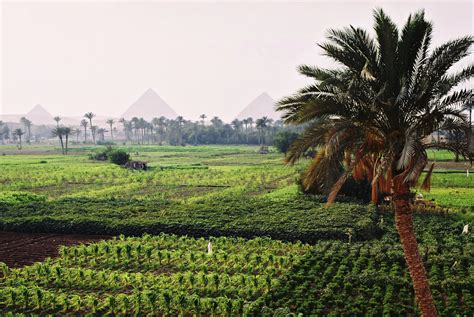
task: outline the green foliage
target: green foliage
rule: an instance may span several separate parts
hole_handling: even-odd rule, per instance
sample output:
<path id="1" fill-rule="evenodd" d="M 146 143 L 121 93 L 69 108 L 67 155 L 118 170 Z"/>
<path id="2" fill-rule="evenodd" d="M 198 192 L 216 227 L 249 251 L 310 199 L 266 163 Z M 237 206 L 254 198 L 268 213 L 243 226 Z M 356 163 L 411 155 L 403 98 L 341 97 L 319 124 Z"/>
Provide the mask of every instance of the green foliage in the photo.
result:
<path id="1" fill-rule="evenodd" d="M 130 159 L 130 155 L 126 152 L 122 150 L 119 149 L 115 150 L 114 150 L 109 153 L 109 161 L 117 165 L 123 165 L 129 161 Z"/>
<path id="2" fill-rule="evenodd" d="M 419 314 L 414 303 L 414 294 L 401 246 L 391 217 L 385 216 L 383 227 L 386 233 L 381 240 L 348 244 L 337 241 L 325 241 L 317 243 L 304 259 L 281 279 L 279 288 L 265 295 L 259 306 L 254 307 L 255 314 L 261 310 L 264 303 L 276 313 L 278 307 L 292 307 L 296 313 L 301 313 L 305 316 L 329 315 L 334 316 L 411 316 Z M 456 217 L 424 214 L 415 217 L 416 230 L 437 308 L 441 316 L 468 316 L 474 313 L 474 303 L 472 299 L 472 285 L 474 285 L 474 274 L 472 270 L 474 238 L 472 234 L 460 235 L 464 223 Z"/>
<path id="3" fill-rule="evenodd" d="M 166 314 L 170 315 L 213 314 L 230 316 L 247 314 L 254 302 L 279 285 L 279 277 L 287 273 L 312 247 L 299 242 L 293 244 L 262 238 L 247 240 L 239 238 L 212 238 L 213 254 L 207 253 L 208 240 L 163 234 L 158 236 L 145 235 L 140 238 L 126 238 L 121 236 L 112 240 L 72 247 L 61 247 L 59 258 L 16 269 L 1 265 L 2 273 L 0 279 L 0 312 L 31 313 L 62 315 L 83 315 L 91 313 L 95 315 L 136 315 L 141 316 Z"/>
<path id="4" fill-rule="evenodd" d="M 15 206 L 23 204 L 28 204 L 40 202 L 45 202 L 47 197 L 43 195 L 38 195 L 33 193 L 16 191 L 5 191 L 0 193 L 0 206 L 4 206 L 6 205 L 11 206 Z"/>
<path id="5" fill-rule="evenodd" d="M 276 134 L 273 141 L 273 145 L 282 153 L 286 153 L 290 147 L 293 142 L 298 138 L 298 133 L 293 132 L 289 131 L 284 131 Z"/>
<path id="6" fill-rule="evenodd" d="M 378 235 L 374 222 L 374 212 L 371 208 L 346 201 L 325 210 L 322 198 L 302 195 L 295 184 L 299 167 L 282 167 L 282 154 L 273 153 L 263 156 L 257 153 L 257 148 L 239 147 L 178 147 L 136 146 L 122 149 L 132 154 L 132 159 L 148 161 L 150 169 L 143 173 L 121 168 L 112 164 L 101 164 L 85 159 L 83 155 L 73 155 L 66 157 L 56 155 L 0 157 L 2 168 L 0 191 L 20 191 L 40 193 L 48 197 L 48 201 L 9 205 L 0 208 L 0 229 L 11 230 L 53 232 L 102 233 L 136 235 L 146 232 L 157 233 L 163 232 L 196 235 L 236 235 L 250 238 L 261 235 L 287 240 L 315 241 L 328 238 L 347 239 L 346 230 L 354 230 L 354 240 L 370 239 Z M 48 164 L 37 164 L 43 157 L 48 157 Z"/>
<path id="7" fill-rule="evenodd" d="M 65 198 L 60 200 L 19 205 L 5 205 L 0 211 L 0 230 L 9 230 L 31 232 L 48 232 L 106 234 L 115 234 L 138 235 L 146 232 L 156 234 L 162 232 L 200 236 L 209 236 L 233 235 L 250 238 L 257 236 L 267 236 L 283 240 L 313 242 L 323 239 L 338 239 L 347 240 L 347 229 L 354 231 L 352 240 L 364 240 L 376 237 L 380 234 L 375 224 L 376 218 L 374 209 L 351 203 L 336 203 L 330 208 L 324 208 L 323 202 L 317 197 L 307 197 L 300 195 L 296 198 L 281 199 L 275 204 L 275 197 L 258 197 L 242 200 L 242 194 L 233 190 L 228 192 L 187 202 L 171 202 L 164 200 L 132 200 L 77 198 Z"/>

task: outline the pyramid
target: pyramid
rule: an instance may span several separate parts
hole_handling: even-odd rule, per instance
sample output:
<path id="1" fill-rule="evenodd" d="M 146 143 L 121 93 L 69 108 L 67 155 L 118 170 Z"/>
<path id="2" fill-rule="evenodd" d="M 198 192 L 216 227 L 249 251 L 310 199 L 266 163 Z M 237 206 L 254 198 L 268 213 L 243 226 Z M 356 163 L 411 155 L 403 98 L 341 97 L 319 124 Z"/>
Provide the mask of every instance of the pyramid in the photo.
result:
<path id="1" fill-rule="evenodd" d="M 50 125 L 54 124 L 53 116 L 42 106 L 38 104 L 29 111 L 25 116 L 28 119 L 34 124 L 37 125 Z"/>
<path id="2" fill-rule="evenodd" d="M 275 101 L 265 92 L 263 92 L 239 113 L 236 118 L 240 120 L 251 117 L 255 120 L 261 118 L 265 116 L 274 120 L 280 120 L 280 114 L 275 111 Z"/>
<path id="3" fill-rule="evenodd" d="M 134 117 L 142 117 L 147 120 L 151 120 L 152 118 L 159 117 L 163 116 L 167 118 L 172 119 L 176 118 L 178 115 L 153 89 L 149 89 L 136 101 L 120 116 L 128 120 Z"/>

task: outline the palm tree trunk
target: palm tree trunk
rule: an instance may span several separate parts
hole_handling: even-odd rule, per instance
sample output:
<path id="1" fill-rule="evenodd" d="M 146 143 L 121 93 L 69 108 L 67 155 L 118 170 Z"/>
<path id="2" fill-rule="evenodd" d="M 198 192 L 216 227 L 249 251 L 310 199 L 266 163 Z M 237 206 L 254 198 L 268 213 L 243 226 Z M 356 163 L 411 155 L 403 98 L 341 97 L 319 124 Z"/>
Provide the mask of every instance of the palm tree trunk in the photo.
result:
<path id="1" fill-rule="evenodd" d="M 65 155 L 64 146 L 62 137 L 60 136 L 59 138 L 62 151 L 62 154 Z"/>
<path id="2" fill-rule="evenodd" d="M 395 209 L 395 224 L 400 237 L 405 259 L 411 276 L 417 303 L 421 312 L 421 316 L 426 317 L 432 317 L 437 315 L 436 308 L 432 296 L 423 260 L 419 252 L 414 229 L 412 211 L 410 205 L 410 191 L 408 185 L 402 183 L 394 193 L 393 198 Z"/>

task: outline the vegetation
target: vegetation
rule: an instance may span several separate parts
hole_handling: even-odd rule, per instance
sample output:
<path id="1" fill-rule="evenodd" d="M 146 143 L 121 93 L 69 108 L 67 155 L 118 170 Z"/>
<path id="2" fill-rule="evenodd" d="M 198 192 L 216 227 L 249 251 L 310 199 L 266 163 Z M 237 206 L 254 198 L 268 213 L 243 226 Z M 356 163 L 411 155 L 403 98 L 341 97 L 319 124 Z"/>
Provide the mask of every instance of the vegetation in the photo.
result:
<path id="1" fill-rule="evenodd" d="M 0 312 L 56 314 L 129 315 L 145 316 L 149 314 L 185 315 L 262 316 L 273 316 L 281 314 L 325 315 L 336 316 L 346 315 L 395 316 L 418 315 L 410 280 L 397 234 L 393 229 L 393 216 L 387 213 L 377 224 L 384 233 L 382 239 L 365 242 L 320 241 L 313 245 L 289 243 L 263 238 L 249 240 L 227 237 L 206 239 L 162 234 L 157 236 L 125 237 L 72 247 L 62 247 L 58 258 L 22 268 L 10 268 L 0 263 Z M 472 290 L 474 276 L 470 267 L 474 259 L 472 235 L 459 234 L 464 223 L 455 217 L 423 214 L 415 216 L 415 226 L 431 283 L 436 304 L 441 314 L 448 316 L 471 316 L 474 311 L 474 300 Z M 209 241 L 213 244 L 210 252 Z"/>
<path id="2" fill-rule="evenodd" d="M 377 203 L 380 193 L 392 193 L 391 198 L 394 204 L 396 224 L 415 291 L 417 302 L 423 316 L 436 316 L 436 310 L 423 262 L 416 240 L 410 203 L 411 193 L 428 161 L 426 150 L 430 148 L 444 148 L 469 157 L 468 148 L 439 143 L 427 143 L 423 140 L 437 130 L 445 130 L 463 132 L 471 128 L 461 109 L 472 97 L 472 89 L 456 89 L 457 85 L 473 78 L 472 65 L 453 74 L 448 71 L 455 63 L 468 55 L 474 39 L 469 36 L 453 40 L 430 50 L 432 26 L 425 18 L 423 12 L 410 16 L 401 31 L 381 9 L 374 12 L 375 40 L 363 29 L 351 27 L 340 30 L 329 30 L 328 42 L 319 45 L 326 54 L 341 66 L 330 70 L 305 65 L 300 67 L 300 73 L 314 80 L 313 84 L 298 91 L 296 95 L 283 99 L 279 107 L 286 123 L 309 124 L 302 136 L 292 145 L 287 160 L 292 163 L 299 159 L 309 148 L 319 148 L 318 155 L 309 168 L 305 178 L 306 187 L 317 185 L 329 194 L 329 203 L 334 200 L 338 191 L 351 173 L 357 179 L 368 178 L 372 183 L 372 200 Z M 431 169 L 423 183 L 424 188 L 429 188 Z"/>
<path id="3" fill-rule="evenodd" d="M 281 154 L 271 153 L 264 156 L 258 154 L 258 147 L 188 147 L 184 148 L 151 146 L 147 147 L 122 147 L 123 151 L 134 154 L 131 159 L 148 160 L 150 168 L 146 171 L 133 171 L 102 161 L 88 160 L 86 154 L 72 155 L 78 148 L 70 148 L 71 154 L 66 157 L 54 155 L 2 156 L 0 160 L 2 167 L 0 190 L 20 195 L 33 193 L 47 199 L 38 200 L 4 201 L 0 199 L 0 227 L 4 230 L 121 234 L 138 235 L 145 232 L 154 233 L 164 232 L 202 236 L 236 235 L 250 238 L 255 236 L 266 235 L 279 239 L 312 242 L 325 238 L 348 239 L 347 230 L 353 230 L 353 240 L 362 240 L 375 237 L 378 233 L 374 224 L 376 217 L 373 208 L 343 199 L 329 209 L 324 209 L 325 198 L 320 196 L 304 196 L 295 183 L 299 173 L 299 167 L 285 168 L 281 163 Z M 145 150 L 137 155 L 136 150 Z"/>
<path id="4" fill-rule="evenodd" d="M 297 133 L 288 131 L 283 131 L 285 132 L 279 132 L 275 137 L 273 143 L 276 149 L 282 153 L 287 153 L 292 143 L 297 139 L 298 135 Z"/>
<path id="5" fill-rule="evenodd" d="M 0 311 L 32 313 L 113 315 L 174 315 L 179 314 L 241 316 L 251 314 L 256 300 L 277 286 L 279 277 L 296 265 L 310 246 L 300 243 L 290 244 L 263 238 L 248 240 L 236 238 L 211 238 L 212 252 L 208 252 L 208 240 L 166 235 L 152 236 L 146 235 L 141 238 L 121 238 L 78 247 L 62 247 L 59 258 L 19 269 L 11 269 L 1 264 L 3 275 L 0 279 Z"/>
<path id="6" fill-rule="evenodd" d="M 129 161 L 130 159 L 130 155 L 126 152 L 122 150 L 118 149 L 119 150 L 114 150 L 109 153 L 109 161 L 117 165 L 123 165 Z"/>
<path id="7" fill-rule="evenodd" d="M 305 316 L 414 316 L 419 315 L 414 299 L 414 294 L 409 275 L 405 262 L 403 250 L 399 244 L 397 233 L 393 229 L 393 217 L 385 215 L 381 224 L 385 233 L 382 239 L 368 242 L 346 243 L 335 241 L 319 242 L 280 282 L 278 289 L 265 295 L 264 303 L 275 309 L 279 307 L 288 307 L 290 311 L 301 313 Z M 474 258 L 472 248 L 474 240 L 472 235 L 460 234 L 464 223 L 453 217 L 424 214 L 415 216 L 415 228 L 420 244 L 420 249 L 426 268 L 438 312 L 443 316 L 471 316 L 474 312 L 474 300 L 472 287 L 474 280 L 471 264 Z"/>

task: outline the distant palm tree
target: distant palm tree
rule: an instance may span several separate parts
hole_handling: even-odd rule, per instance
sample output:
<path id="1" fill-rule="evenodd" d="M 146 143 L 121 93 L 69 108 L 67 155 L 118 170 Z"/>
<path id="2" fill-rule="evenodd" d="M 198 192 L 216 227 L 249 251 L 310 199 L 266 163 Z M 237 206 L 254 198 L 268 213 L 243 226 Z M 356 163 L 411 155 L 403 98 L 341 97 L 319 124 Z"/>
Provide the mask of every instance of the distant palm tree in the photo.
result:
<path id="1" fill-rule="evenodd" d="M 53 119 L 55 122 L 56 120 L 57 126 L 58 128 L 59 126 L 59 122 L 63 119 L 61 117 L 57 116 L 56 115 Z"/>
<path id="2" fill-rule="evenodd" d="M 84 143 L 87 143 L 87 131 L 88 121 L 84 119 L 81 120 L 81 125 L 84 129 Z"/>
<path id="3" fill-rule="evenodd" d="M 267 117 L 263 117 L 261 118 L 256 120 L 256 127 L 259 132 L 259 144 L 262 145 L 260 146 L 265 145 L 265 134 L 269 123 L 269 119 Z"/>
<path id="4" fill-rule="evenodd" d="M 205 119 L 208 117 L 204 114 L 201 114 L 199 117 L 201 120 L 202 125 L 204 126 L 205 124 Z"/>
<path id="5" fill-rule="evenodd" d="M 22 148 L 22 137 L 24 134 L 23 130 L 20 128 L 18 128 L 14 130 L 13 135 L 18 137 L 19 139 L 18 149 L 21 150 Z"/>
<path id="6" fill-rule="evenodd" d="M 4 144 L 5 142 L 5 138 L 9 138 L 8 137 L 10 131 L 7 125 L 4 124 L 4 122 L 0 120 L 0 135 L 1 143 Z"/>
<path id="7" fill-rule="evenodd" d="M 185 121 L 183 117 L 182 116 L 178 116 L 176 119 L 178 134 L 178 145 L 182 145 L 183 142 L 182 137 L 182 129 L 184 121 Z"/>
<path id="8" fill-rule="evenodd" d="M 96 126 L 90 126 L 91 133 L 93 137 L 93 143 L 96 144 L 95 140 L 95 136 L 98 129 L 98 127 Z"/>
<path id="9" fill-rule="evenodd" d="M 112 141 L 114 139 L 113 132 L 113 126 L 115 122 L 113 119 L 109 119 L 105 122 L 108 124 L 109 124 L 110 128 L 111 137 Z"/>
<path id="10" fill-rule="evenodd" d="M 94 145 L 96 143 L 95 138 L 95 130 L 94 132 L 92 128 L 93 128 L 92 119 L 93 118 L 95 117 L 95 114 L 91 112 L 87 112 L 89 113 L 84 114 L 84 117 L 88 119 L 90 124 L 89 127 L 90 127 L 93 140 Z"/>
<path id="11" fill-rule="evenodd" d="M 250 128 L 252 131 L 254 121 L 252 117 L 248 117 L 247 120 Z"/>
<path id="12" fill-rule="evenodd" d="M 31 128 L 32 122 L 25 117 L 21 117 L 20 120 L 20 121 L 24 126 L 25 129 L 23 130 L 26 132 L 27 138 L 27 143 L 29 143 L 31 138 Z"/>
<path id="13" fill-rule="evenodd" d="M 81 133 L 81 130 L 79 128 L 75 128 L 74 131 L 75 136 L 76 134 L 76 142 L 79 143 L 79 137 Z"/>
<path id="14" fill-rule="evenodd" d="M 100 141 L 104 141 L 105 139 L 105 135 L 106 129 L 102 128 L 98 128 L 97 131 L 97 135 L 98 133 L 99 139 Z"/>
<path id="15" fill-rule="evenodd" d="M 131 122 L 126 120 L 125 118 L 120 118 L 119 122 L 122 123 L 124 131 L 126 141 L 130 141 L 131 138 L 132 126 Z"/>
<path id="16" fill-rule="evenodd" d="M 68 143 L 69 135 L 70 135 L 72 131 L 71 128 L 67 127 L 64 127 L 63 129 L 63 133 L 65 137 L 65 154 L 69 153 L 68 152 Z"/>
<path id="17" fill-rule="evenodd" d="M 65 150 L 63 137 L 64 137 L 65 132 L 63 127 L 57 127 L 53 129 L 51 133 L 52 133 L 52 136 L 57 137 L 58 137 L 62 152 L 63 155 L 65 155 Z"/>
<path id="18" fill-rule="evenodd" d="M 455 130 L 464 131 L 467 121 L 460 106 L 473 96 L 472 89 L 453 89 L 459 84 L 467 81 L 473 77 L 473 65 L 453 74 L 447 72 L 456 62 L 468 55 L 474 39 L 470 36 L 450 41 L 434 49 L 429 49 L 433 25 L 425 19 L 423 12 L 410 16 L 401 31 L 382 10 L 376 10 L 374 14 L 375 22 L 375 40 L 363 29 L 352 27 L 329 31 L 329 41 L 320 45 L 325 54 L 337 62 L 341 67 L 330 69 L 300 65 L 300 73 L 314 80 L 312 84 L 298 91 L 295 95 L 282 99 L 277 109 L 284 112 L 284 123 L 307 124 L 305 131 L 292 145 L 287 157 L 288 163 L 295 163 L 309 148 L 319 148 L 318 154 L 309 167 L 304 181 L 306 187 L 315 186 L 328 192 L 328 204 L 334 201 L 336 194 L 351 173 L 357 179 L 368 178 L 372 184 L 372 201 L 377 201 L 379 191 L 390 193 L 395 213 L 395 222 L 415 291 L 416 300 L 422 316 L 436 316 L 436 311 L 423 261 L 417 245 L 410 202 L 412 198 L 411 188 L 415 185 L 428 161 L 426 149 L 445 147 L 440 143 L 429 144 L 423 141 L 434 131 L 442 130 L 448 125 Z M 423 188 L 428 188 L 432 166 L 423 183 Z M 329 181 L 336 175 L 336 182 Z"/>
<path id="19" fill-rule="evenodd" d="M 163 116 L 159 117 L 156 123 L 156 131 L 158 135 L 158 140 L 159 144 L 162 144 L 166 130 L 168 124 L 168 120 Z"/>

